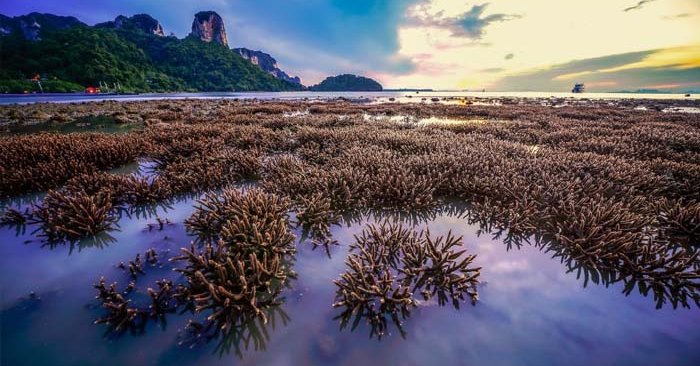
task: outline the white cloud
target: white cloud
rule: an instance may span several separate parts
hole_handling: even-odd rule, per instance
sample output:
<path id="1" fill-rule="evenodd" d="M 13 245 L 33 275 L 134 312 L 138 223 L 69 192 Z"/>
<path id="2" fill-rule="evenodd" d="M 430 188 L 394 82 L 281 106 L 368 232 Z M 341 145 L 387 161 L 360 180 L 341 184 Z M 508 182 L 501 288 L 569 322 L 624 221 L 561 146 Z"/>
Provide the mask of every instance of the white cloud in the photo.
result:
<path id="1" fill-rule="evenodd" d="M 520 15 L 511 21 L 487 22 L 479 30 L 478 38 L 468 33 L 457 34 L 448 20 L 459 19 L 472 10 L 475 3 L 467 4 L 452 0 L 427 0 L 407 10 L 406 20 L 398 30 L 400 45 L 398 55 L 411 59 L 416 66 L 415 72 L 407 75 L 377 74 L 388 87 L 417 86 L 448 89 L 461 88 L 488 88 L 504 77 L 530 70 L 582 59 L 633 52 L 700 44 L 700 34 L 697 27 L 700 11 L 700 2 L 693 0 L 669 0 L 645 5 L 645 11 L 621 11 L 620 3 L 607 0 L 564 0 L 560 1 L 538 0 L 517 1 L 493 0 L 479 12 L 478 19 L 500 19 L 496 15 Z M 659 14 L 680 14 L 690 14 L 669 21 Z M 510 59 L 503 55 L 518 55 Z"/>

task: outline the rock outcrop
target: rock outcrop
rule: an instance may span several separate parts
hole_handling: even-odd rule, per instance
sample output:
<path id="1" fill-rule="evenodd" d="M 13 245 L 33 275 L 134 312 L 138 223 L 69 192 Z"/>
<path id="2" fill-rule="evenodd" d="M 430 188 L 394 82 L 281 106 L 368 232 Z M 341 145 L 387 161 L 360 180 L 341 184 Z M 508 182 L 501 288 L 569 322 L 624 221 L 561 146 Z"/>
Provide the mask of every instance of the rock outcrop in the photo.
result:
<path id="1" fill-rule="evenodd" d="M 26 40 L 36 41 L 41 39 L 41 34 L 42 30 L 58 30 L 80 25 L 87 26 L 75 17 L 61 16 L 34 12 L 29 14 L 10 18 L 0 14 L 0 35 L 21 34 Z"/>
<path id="2" fill-rule="evenodd" d="M 192 26 L 191 35 L 205 42 L 215 42 L 228 47 L 228 41 L 223 20 L 220 15 L 212 11 L 204 11 L 196 14 Z"/>
<path id="3" fill-rule="evenodd" d="M 281 91 L 304 90 L 301 80 L 280 70 L 275 59 L 264 52 L 245 49 L 230 50 L 222 18 L 214 12 L 201 12 L 195 15 L 191 34 L 183 40 L 173 36 L 165 38 L 163 28 L 159 22 L 149 15 L 119 16 L 112 20 L 91 27 L 74 18 L 35 13 L 14 17 L 0 15 L 0 42 L 4 47 L 1 52 L 14 57 L 3 57 L 0 66 L 0 76 L 8 79 L 6 91 L 22 92 L 26 89 L 27 79 L 39 73 L 42 78 L 49 78 L 64 89 L 78 85 L 77 90 L 109 80 L 111 85 L 115 80 L 127 91 L 148 92 L 191 90 L 204 91 Z"/>
<path id="4" fill-rule="evenodd" d="M 270 55 L 261 51 L 256 51 L 245 48 L 236 48 L 232 50 L 255 65 L 259 66 L 262 70 L 267 72 L 279 79 L 288 81 L 297 84 L 301 84 L 301 79 L 297 76 L 290 76 L 279 68 L 276 59 Z"/>
<path id="5" fill-rule="evenodd" d="M 101 28 L 110 28 L 132 30 L 142 31 L 142 32 L 159 36 L 165 36 L 163 28 L 159 21 L 147 14 L 137 14 L 131 17 L 127 17 L 122 15 L 117 16 L 114 21 L 97 24 L 96 27 Z"/>

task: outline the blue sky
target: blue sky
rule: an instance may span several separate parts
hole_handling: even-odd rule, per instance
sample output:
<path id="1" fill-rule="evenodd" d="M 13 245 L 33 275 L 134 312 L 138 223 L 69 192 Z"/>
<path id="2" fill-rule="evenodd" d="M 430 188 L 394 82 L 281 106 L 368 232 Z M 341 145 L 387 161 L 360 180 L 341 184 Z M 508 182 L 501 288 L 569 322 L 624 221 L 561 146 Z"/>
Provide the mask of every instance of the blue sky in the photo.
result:
<path id="1" fill-rule="evenodd" d="M 578 1 L 520 0 L 465 1 L 453 0 L 167 0 L 63 0 L 2 1 L 0 13 L 13 16 L 35 11 L 74 16 L 89 24 L 111 20 L 121 14 L 148 13 L 160 21 L 167 32 L 182 37 L 188 35 L 194 13 L 203 10 L 216 10 L 225 20 L 230 46 L 264 50 L 276 57 L 285 71 L 302 77 L 306 85 L 317 82 L 327 75 L 349 72 L 372 76 L 388 87 L 428 87 L 446 89 L 498 89 L 503 90 L 568 88 L 575 81 L 590 82 L 593 89 L 615 90 L 659 86 L 683 89 L 700 89 L 700 55 L 697 47 L 700 41 L 700 2 L 696 0 L 599 0 Z M 600 65 L 618 62 L 613 70 Z"/>

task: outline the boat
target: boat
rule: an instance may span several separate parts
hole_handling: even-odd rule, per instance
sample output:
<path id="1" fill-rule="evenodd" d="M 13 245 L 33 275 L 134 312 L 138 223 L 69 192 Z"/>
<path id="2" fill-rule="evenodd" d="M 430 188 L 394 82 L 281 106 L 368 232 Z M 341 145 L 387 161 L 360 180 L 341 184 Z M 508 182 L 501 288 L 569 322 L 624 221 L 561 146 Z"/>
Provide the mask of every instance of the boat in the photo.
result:
<path id="1" fill-rule="evenodd" d="M 583 93 L 585 90 L 585 84 L 583 83 L 576 83 L 573 88 L 572 91 L 572 93 Z"/>

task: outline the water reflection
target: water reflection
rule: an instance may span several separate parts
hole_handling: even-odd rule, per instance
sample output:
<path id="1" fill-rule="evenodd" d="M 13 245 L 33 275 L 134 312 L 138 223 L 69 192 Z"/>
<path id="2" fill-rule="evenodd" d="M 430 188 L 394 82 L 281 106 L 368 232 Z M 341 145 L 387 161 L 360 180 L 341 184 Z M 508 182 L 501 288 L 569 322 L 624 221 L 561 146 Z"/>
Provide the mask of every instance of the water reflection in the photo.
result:
<path id="1" fill-rule="evenodd" d="M 234 353 L 239 359 L 243 359 L 243 352 L 251 350 L 258 352 L 266 350 L 266 346 L 270 339 L 270 334 L 280 327 L 286 327 L 291 320 L 290 316 L 285 312 L 281 304 L 267 306 L 264 310 L 265 318 L 240 312 L 234 323 L 223 325 L 217 322 L 208 320 L 203 323 L 190 321 L 180 337 L 179 345 L 190 348 L 206 345 L 210 343 L 216 344 L 213 351 L 220 358 Z"/>
<path id="2" fill-rule="evenodd" d="M 402 308 L 398 311 L 392 312 L 378 311 L 373 308 L 365 306 L 361 306 L 357 308 L 346 308 L 338 315 L 333 320 L 340 320 L 340 331 L 348 329 L 348 325 L 352 324 L 349 329 L 352 332 L 356 331 L 362 321 L 369 325 L 369 338 L 377 338 L 380 342 L 382 337 L 391 333 L 391 326 L 393 325 L 403 339 L 406 339 L 407 333 L 403 326 L 403 321 L 410 317 L 410 310 L 407 308 Z"/>
<path id="3" fill-rule="evenodd" d="M 693 364 L 700 359 L 696 346 L 700 336 L 695 325 L 700 319 L 697 310 L 671 309 L 684 288 L 690 292 L 697 280 L 687 279 L 674 284 L 672 279 L 637 277 L 599 271 L 588 263 L 577 261 L 563 248 L 545 238 L 509 230 L 472 214 L 465 206 L 449 205 L 416 214 L 366 212 L 331 228 L 332 238 L 340 244 L 328 246 L 328 260 L 306 243 L 298 245 L 297 262 L 298 279 L 282 292 L 284 303 L 263 309 L 269 321 L 240 319 L 226 333 L 187 306 L 148 321 L 131 336 L 129 331 L 121 336 L 105 333 L 108 328 L 91 324 L 105 312 L 90 300 L 95 294 L 92 284 L 102 275 L 121 284 L 120 291 L 128 286 L 128 274 L 113 267 L 118 262 L 133 259 L 135 254 L 152 247 L 174 252 L 194 239 L 186 234 L 182 222 L 192 213 L 192 197 L 157 209 L 157 215 L 123 215 L 119 221 L 121 230 L 111 233 L 117 242 L 99 250 L 72 251 L 69 245 L 55 246 L 51 252 L 36 245 L 20 245 L 25 240 L 33 240 L 30 229 L 16 237 L 14 228 L 0 229 L 3 244 L 1 262 L 3 364 L 20 365 L 53 364 L 57 365 L 86 364 L 122 365 L 127 364 L 183 365 L 230 364 L 235 354 L 239 364 L 436 364 L 474 363 L 479 364 L 589 364 L 597 360 L 612 364 L 635 363 Z M 481 299 L 477 306 L 457 312 L 450 306 L 440 306 L 437 300 L 422 301 L 408 313 L 382 314 L 331 308 L 336 289 L 332 281 L 343 272 L 348 245 L 364 226 L 388 218 L 411 226 L 428 227 L 438 235 L 453 229 L 465 236 L 465 247 L 477 255 L 476 264 L 483 267 L 484 285 L 478 287 Z M 145 288 L 160 289 L 155 281 L 167 278 L 177 287 L 177 274 L 168 265 L 146 269 L 146 275 L 139 275 L 132 305 L 147 310 L 151 299 Z M 656 311 L 650 302 L 657 288 L 662 288 L 663 307 Z M 175 223 L 148 231 L 148 220 L 157 226 L 157 216 Z M 626 292 L 627 281 L 645 281 L 645 294 L 637 283 Z M 201 333 L 187 325 L 190 318 L 201 326 Z M 503 344 L 509 344 L 509 352 L 503 352 Z"/>
<path id="4" fill-rule="evenodd" d="M 0 217 L 0 227 L 5 226 L 15 230 L 15 235 L 18 236 L 24 234 L 26 231 L 27 223 L 29 215 L 29 208 L 24 208 L 23 210 L 19 209 L 11 208 L 6 208 Z"/>
<path id="5" fill-rule="evenodd" d="M 360 234 L 354 236 L 355 242 L 350 245 L 350 252 L 346 260 L 346 270 L 335 283 L 337 287 L 335 306 L 344 310 L 336 319 L 341 319 L 341 329 L 345 328 L 351 317 L 355 319 L 351 329 L 354 330 L 361 319 L 366 319 L 371 326 L 370 337 L 376 336 L 380 340 L 387 331 L 390 319 L 405 339 L 406 333 L 400 324 L 420 302 L 416 295 L 420 293 L 423 301 L 430 301 L 435 298 L 440 307 L 450 303 L 458 310 L 461 302 L 469 300 L 473 306 L 478 298 L 477 291 L 481 267 L 471 266 L 476 257 L 456 248 L 463 248 L 462 237 L 456 237 L 450 231 L 444 236 L 432 236 L 429 231 L 417 233 L 410 228 L 394 222 L 384 221 L 377 225 L 371 224 L 367 225 Z"/>
<path id="6" fill-rule="evenodd" d="M 581 259 L 572 253 L 571 248 L 551 238 L 543 236 L 537 233 L 531 234 L 515 231 L 504 226 L 497 220 L 491 220 L 489 216 L 472 211 L 466 214 L 469 223 L 480 225 L 476 235 L 490 235 L 492 239 L 502 241 L 508 250 L 519 250 L 525 245 L 531 245 L 559 260 L 566 268 L 568 273 L 576 273 L 576 278 L 583 281 L 584 288 L 592 284 L 608 287 L 618 283 L 624 284 L 622 293 L 628 296 L 637 288 L 639 293 L 646 297 L 652 295 L 657 309 L 669 304 L 675 309 L 679 306 L 690 308 L 693 304 L 700 308 L 700 274 L 698 274 L 700 263 L 697 259 L 700 253 L 696 248 L 681 247 L 672 243 L 667 243 L 668 250 L 659 259 L 650 253 L 650 258 L 630 258 L 639 262 L 637 267 L 630 270 L 623 266 L 616 268 L 603 267 L 591 259 Z M 686 259 L 682 259 L 689 249 L 693 254 Z"/>
<path id="7" fill-rule="evenodd" d="M 43 132 L 63 133 L 90 132 L 115 133 L 125 133 L 143 127 L 143 123 L 121 121 L 116 117 L 108 115 L 90 115 L 88 116 L 79 117 L 72 121 L 68 122 L 50 120 L 35 124 L 12 124 L 6 127 L 7 132 L 11 134 L 31 134 Z"/>
<path id="8" fill-rule="evenodd" d="M 427 224 L 441 216 L 448 216 L 458 218 L 465 218 L 469 210 L 469 205 L 460 200 L 454 199 L 447 199 L 442 204 L 432 207 L 420 209 L 406 210 L 372 209 L 359 209 L 341 212 L 340 223 L 347 227 L 356 226 L 368 220 L 373 221 L 387 221 L 415 227 Z"/>
<path id="9" fill-rule="evenodd" d="M 566 273 L 575 273 L 577 279 L 581 280 L 584 288 L 593 284 L 608 287 L 619 283 L 623 285 L 622 292 L 626 297 L 635 291 L 646 297 L 652 296 L 657 309 L 669 304 L 674 308 L 680 306 L 688 308 L 694 305 L 700 308 L 700 288 L 698 271 L 700 267 L 700 263 L 697 259 L 700 253 L 697 248 L 686 245 L 679 239 L 658 237 L 657 240 L 668 240 L 668 249 L 663 258 L 650 258 L 651 267 L 643 268 L 636 272 L 627 271 L 622 268 L 616 269 L 604 268 L 594 261 L 577 259 L 570 248 L 549 237 L 544 237 L 535 231 L 525 232 L 510 229 L 500 220 L 492 216 L 487 212 L 479 212 L 477 207 L 472 207 L 457 200 L 448 199 L 443 205 L 430 209 L 407 211 L 365 210 L 348 212 L 343 215 L 341 222 L 348 227 L 359 224 L 366 220 L 376 221 L 387 220 L 417 227 L 445 216 L 466 220 L 469 225 L 478 225 L 477 236 L 488 236 L 494 241 L 501 241 L 508 251 L 521 249 L 525 246 L 532 246 L 558 259 L 566 267 Z M 680 262 L 674 259 L 689 251 L 694 254 Z"/>
<path id="10" fill-rule="evenodd" d="M 33 234 L 43 238 L 39 240 L 41 248 L 46 248 L 52 250 L 54 250 L 59 247 L 69 247 L 68 255 L 73 254 L 75 251 L 80 252 L 87 249 L 104 249 L 117 241 L 116 237 L 111 234 L 119 229 L 115 228 L 111 230 L 102 232 L 92 236 L 75 240 L 51 240 L 50 238 L 42 237 L 39 233 L 41 229 L 36 229 Z"/>
<path id="11" fill-rule="evenodd" d="M 25 244 L 36 242 L 43 248 L 53 250 L 60 247 L 69 247 L 69 255 L 75 251 L 79 252 L 85 249 L 103 249 L 117 241 L 114 234 L 120 231 L 119 222 L 126 219 L 131 220 L 143 221 L 155 218 L 155 222 L 149 222 L 145 224 L 145 229 L 149 231 L 154 229 L 163 230 L 164 227 L 174 225 L 169 219 L 160 217 L 174 210 L 176 204 L 190 201 L 198 195 L 182 195 L 169 200 L 153 204 L 124 207 L 116 207 L 114 211 L 114 219 L 109 228 L 94 235 L 74 239 L 62 237 L 55 237 L 47 233 L 41 218 L 35 217 L 39 200 L 36 195 L 31 199 L 27 198 L 20 203 L 8 202 L 0 217 L 0 227 L 5 227 L 14 230 L 15 236 L 24 236 L 29 228 L 31 239 L 26 240 Z"/>

